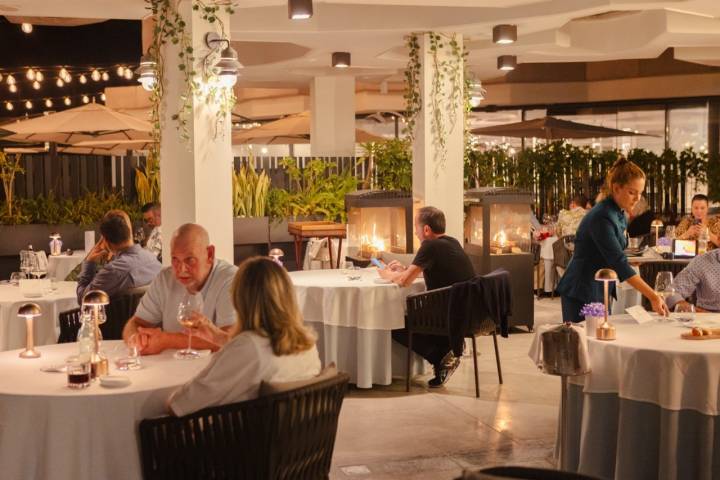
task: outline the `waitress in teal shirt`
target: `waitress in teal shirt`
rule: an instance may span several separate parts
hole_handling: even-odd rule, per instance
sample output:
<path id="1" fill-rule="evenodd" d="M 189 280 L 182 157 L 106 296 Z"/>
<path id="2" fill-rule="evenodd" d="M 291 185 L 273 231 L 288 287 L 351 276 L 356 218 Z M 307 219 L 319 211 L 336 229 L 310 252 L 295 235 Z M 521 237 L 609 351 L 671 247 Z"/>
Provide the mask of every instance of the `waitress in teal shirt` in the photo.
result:
<path id="1" fill-rule="evenodd" d="M 561 297 L 563 321 L 579 322 L 583 320 L 580 311 L 584 304 L 595 302 L 603 302 L 603 283 L 594 279 L 596 271 L 603 268 L 613 269 L 621 281 L 626 281 L 649 300 L 654 311 L 662 315 L 668 314 L 668 309 L 664 302 L 628 263 L 624 250 L 627 245 L 626 234 L 627 222 L 624 212 L 631 211 L 640 198 L 645 186 L 645 173 L 634 163 L 625 159 L 620 159 L 612 166 L 607 177 L 605 188 L 606 198 L 598 203 L 585 215 L 576 232 L 575 247 L 572 258 L 558 286 Z M 611 283 L 611 292 L 614 297 L 614 285 Z"/>

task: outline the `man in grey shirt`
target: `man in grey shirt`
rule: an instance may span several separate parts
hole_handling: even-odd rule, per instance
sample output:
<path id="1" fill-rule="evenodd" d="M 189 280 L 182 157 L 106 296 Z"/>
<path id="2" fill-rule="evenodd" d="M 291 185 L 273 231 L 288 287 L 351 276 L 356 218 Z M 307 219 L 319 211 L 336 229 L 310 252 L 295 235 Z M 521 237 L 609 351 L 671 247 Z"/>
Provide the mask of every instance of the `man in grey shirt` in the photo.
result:
<path id="1" fill-rule="evenodd" d="M 720 249 L 715 249 L 694 258 L 675 278 L 672 285 L 676 293 L 666 300 L 668 307 L 672 309 L 676 305 L 680 303 L 687 304 L 687 300 L 694 292 L 696 296 L 696 311 L 701 312 L 720 312 Z"/>
<path id="2" fill-rule="evenodd" d="M 177 322 L 178 306 L 186 295 L 200 293 L 203 298 L 203 309 L 202 316 L 222 328 L 229 329 L 235 322 L 235 314 L 231 297 L 231 286 L 237 267 L 224 261 L 215 258 L 215 247 L 209 243 L 208 233 L 202 226 L 195 224 L 184 224 L 174 232 L 171 242 L 172 266 L 163 269 L 150 286 L 140 303 L 134 315 L 125 326 L 123 337 L 127 341 L 133 335 L 137 335 L 141 353 L 145 355 L 156 354 L 168 349 L 181 349 L 187 347 L 187 335 L 182 332 L 183 327 Z M 217 350 L 218 346 L 198 337 L 192 336 L 192 348 Z"/>
<path id="3" fill-rule="evenodd" d="M 81 272 L 78 278 L 77 297 L 80 304 L 83 297 L 89 290 L 104 290 L 111 298 L 129 289 L 149 284 L 161 270 L 161 265 L 152 253 L 133 243 L 129 218 L 125 212 L 120 210 L 111 210 L 105 214 L 100 224 L 101 238 L 89 253 L 83 262 Z M 97 262 L 102 258 L 112 258 L 101 270 L 97 271 Z"/>

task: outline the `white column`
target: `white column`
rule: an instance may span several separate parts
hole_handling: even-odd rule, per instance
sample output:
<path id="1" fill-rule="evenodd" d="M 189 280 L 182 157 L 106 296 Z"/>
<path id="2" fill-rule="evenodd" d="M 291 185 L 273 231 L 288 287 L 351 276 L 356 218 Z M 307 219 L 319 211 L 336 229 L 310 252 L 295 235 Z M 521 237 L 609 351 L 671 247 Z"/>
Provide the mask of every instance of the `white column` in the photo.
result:
<path id="1" fill-rule="evenodd" d="M 346 74 L 342 76 L 328 76 L 316 77 L 312 80 L 310 89 L 311 101 L 311 156 L 352 156 L 355 152 L 355 78 Z"/>
<path id="2" fill-rule="evenodd" d="M 163 262 L 168 265 L 170 261 L 170 238 L 175 229 L 181 225 L 190 222 L 200 224 L 208 230 L 211 242 L 216 248 L 216 257 L 233 263 L 233 234 L 231 169 L 233 160 L 231 147 L 230 118 L 226 119 L 224 126 L 216 135 L 216 121 L 217 107 L 206 105 L 201 98 L 194 97 L 188 119 L 189 141 L 182 140 L 177 121 L 171 117 L 178 112 L 181 104 L 180 97 L 185 91 L 185 76 L 177 67 L 179 47 L 168 42 L 163 50 L 164 60 L 164 96 L 161 110 L 162 134 L 160 153 L 161 181 L 161 197 L 163 220 Z M 196 61 L 196 69 L 200 74 L 202 61 L 208 50 L 203 40 L 207 31 L 219 31 L 201 18 L 200 13 L 192 10 L 191 0 L 181 0 L 179 10 L 186 23 L 186 30 L 191 37 Z M 226 25 L 225 33 L 229 33 L 229 15 L 218 10 L 217 15 Z"/>
<path id="3" fill-rule="evenodd" d="M 451 117 L 453 110 L 446 99 L 452 86 L 445 74 L 441 88 L 441 105 L 440 112 L 445 130 L 445 148 L 443 149 L 436 140 L 433 130 L 432 85 L 434 75 L 433 58 L 430 49 L 429 34 L 419 35 L 419 55 L 421 64 L 420 79 L 420 92 L 422 100 L 422 109 L 417 116 L 413 149 L 413 199 L 422 206 L 433 206 L 443 211 L 446 217 L 446 233 L 462 242 L 463 234 L 463 147 L 464 139 L 463 126 L 464 110 L 462 94 L 458 96 L 458 100 L 454 108 L 454 123 Z M 445 47 L 438 52 L 438 63 L 452 59 L 444 37 Z M 462 36 L 458 34 L 456 38 L 462 51 Z"/>

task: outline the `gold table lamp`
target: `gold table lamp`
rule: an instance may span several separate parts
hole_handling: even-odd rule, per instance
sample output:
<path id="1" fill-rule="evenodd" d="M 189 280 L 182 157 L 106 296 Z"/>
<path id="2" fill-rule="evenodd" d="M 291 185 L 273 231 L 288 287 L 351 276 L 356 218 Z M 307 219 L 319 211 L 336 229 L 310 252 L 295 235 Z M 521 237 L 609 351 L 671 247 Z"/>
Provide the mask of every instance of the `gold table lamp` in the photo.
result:
<path id="1" fill-rule="evenodd" d="M 37 358 L 42 355 L 34 349 L 34 336 L 33 321 L 34 317 L 41 316 L 42 311 L 39 305 L 35 303 L 28 303 L 21 306 L 18 311 L 18 317 L 24 317 L 26 321 L 26 348 L 18 356 L 22 358 Z"/>
<path id="2" fill-rule="evenodd" d="M 596 328 L 596 338 L 599 340 L 616 340 L 616 328 L 608 322 L 609 302 L 609 283 L 618 281 L 617 273 L 611 269 L 604 268 L 597 271 L 595 275 L 595 280 L 603 282 L 604 290 L 604 322 Z"/>

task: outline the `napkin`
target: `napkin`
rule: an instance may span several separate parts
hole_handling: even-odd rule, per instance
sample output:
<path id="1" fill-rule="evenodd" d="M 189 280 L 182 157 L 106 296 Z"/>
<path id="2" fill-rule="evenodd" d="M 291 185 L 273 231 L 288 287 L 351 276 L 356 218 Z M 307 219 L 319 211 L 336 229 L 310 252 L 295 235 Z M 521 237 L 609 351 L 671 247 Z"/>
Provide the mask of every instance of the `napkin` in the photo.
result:
<path id="1" fill-rule="evenodd" d="M 529 350 L 528 355 L 539 369 L 542 369 L 543 364 L 542 341 L 542 333 L 560 326 L 557 324 L 545 324 L 536 327 L 534 337 Z M 577 332 L 579 336 L 579 354 L 580 366 L 583 371 L 590 371 L 591 368 L 590 359 L 587 347 L 587 338 L 585 328 L 574 324 L 570 327 Z"/>

